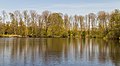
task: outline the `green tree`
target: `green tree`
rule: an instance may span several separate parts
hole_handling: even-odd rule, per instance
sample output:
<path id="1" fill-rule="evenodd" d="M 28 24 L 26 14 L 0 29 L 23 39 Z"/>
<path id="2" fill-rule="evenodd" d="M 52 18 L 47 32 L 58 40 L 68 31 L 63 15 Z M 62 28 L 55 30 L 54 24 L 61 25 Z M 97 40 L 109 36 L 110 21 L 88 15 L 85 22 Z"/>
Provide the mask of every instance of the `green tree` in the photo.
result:
<path id="1" fill-rule="evenodd" d="M 48 25 L 49 23 L 48 30 L 48 36 L 53 36 L 51 37 L 57 36 L 61 36 L 63 33 L 64 29 L 64 25 L 62 17 L 59 13 L 54 13 L 50 14 L 50 16 L 48 18 Z"/>
<path id="2" fill-rule="evenodd" d="M 49 24 L 48 19 L 50 12 L 46 10 L 47 11 L 42 12 L 42 21 L 45 25 L 45 35 L 47 38 L 47 33 Z"/>
<path id="3" fill-rule="evenodd" d="M 91 35 L 94 37 L 93 35 L 95 35 L 95 31 L 94 28 L 95 30 L 96 19 L 96 15 L 94 13 L 90 13 L 89 15 L 89 19 L 90 23 L 89 27 Z"/>
<path id="4" fill-rule="evenodd" d="M 64 27 L 65 31 L 64 32 L 63 37 L 68 37 L 69 33 L 68 33 L 70 30 L 70 22 L 69 17 L 66 13 L 64 16 Z"/>
<path id="5" fill-rule="evenodd" d="M 106 38 L 115 39 L 120 39 L 120 10 L 116 9 L 114 12 L 113 11 L 111 15 L 110 13 L 110 19 L 109 26 L 110 24 L 108 35 L 107 33 Z"/>
<path id="6" fill-rule="evenodd" d="M 5 26 L 4 28 L 4 23 L 2 21 L 2 17 L 0 15 L 0 34 L 3 35 L 4 34 Z"/>
<path id="7" fill-rule="evenodd" d="M 101 34 L 98 34 L 102 37 L 106 35 L 107 31 L 107 24 L 108 14 L 106 12 L 102 11 L 101 10 L 98 14 L 98 18 L 99 26 L 99 33 Z"/>
<path id="8" fill-rule="evenodd" d="M 25 26 L 25 36 L 29 35 L 28 34 L 29 21 L 31 21 L 29 19 L 29 15 L 27 10 L 23 11 L 24 20 L 26 28 Z"/>
<path id="9" fill-rule="evenodd" d="M 30 28 L 31 26 L 31 31 L 30 31 L 32 36 L 34 36 L 34 38 L 37 34 L 37 12 L 33 10 L 30 11 L 31 19 L 31 23 L 29 24 L 31 24 Z"/>
<path id="10" fill-rule="evenodd" d="M 20 18 L 19 27 L 19 35 L 24 36 L 26 36 L 26 32 L 24 31 L 26 31 L 26 27 L 22 19 L 23 18 Z"/>

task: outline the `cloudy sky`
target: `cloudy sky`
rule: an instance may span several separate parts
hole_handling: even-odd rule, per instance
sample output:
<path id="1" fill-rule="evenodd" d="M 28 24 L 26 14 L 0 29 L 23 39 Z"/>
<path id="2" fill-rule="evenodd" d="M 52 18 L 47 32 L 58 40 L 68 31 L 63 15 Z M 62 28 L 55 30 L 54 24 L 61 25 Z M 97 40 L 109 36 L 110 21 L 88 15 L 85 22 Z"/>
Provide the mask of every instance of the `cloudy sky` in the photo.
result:
<path id="1" fill-rule="evenodd" d="M 72 15 L 76 14 L 83 15 L 93 12 L 93 13 L 97 13 L 99 11 L 103 11 L 103 10 L 107 12 L 110 12 L 115 9 L 120 9 L 120 0 L 0 0 L 0 11 L 5 10 L 5 11 L 9 11 L 22 10 L 20 11 L 25 10 L 35 10 L 39 12 L 41 12 L 45 10 L 48 10 L 53 12 L 57 12 L 66 13 Z"/>

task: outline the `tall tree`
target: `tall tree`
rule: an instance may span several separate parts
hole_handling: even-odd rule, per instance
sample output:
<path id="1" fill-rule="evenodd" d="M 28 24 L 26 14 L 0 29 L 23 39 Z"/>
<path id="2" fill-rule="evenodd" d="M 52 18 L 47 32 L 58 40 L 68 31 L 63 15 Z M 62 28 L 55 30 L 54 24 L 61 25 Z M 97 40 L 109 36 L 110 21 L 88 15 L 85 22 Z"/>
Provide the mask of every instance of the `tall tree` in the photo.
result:
<path id="1" fill-rule="evenodd" d="M 22 36 L 26 36 L 26 30 L 25 32 L 26 28 L 26 27 L 22 19 L 23 18 L 20 18 L 19 27 L 19 34 Z"/>
<path id="2" fill-rule="evenodd" d="M 76 36 L 78 33 L 78 25 L 79 27 L 78 23 L 79 19 L 77 18 L 80 18 L 76 15 L 74 16 L 73 29 L 73 36 Z"/>
<path id="3" fill-rule="evenodd" d="M 42 37 L 41 36 L 43 35 L 43 30 L 42 32 L 44 25 L 43 27 L 43 22 L 42 15 L 38 15 L 38 28 L 39 32 L 38 30 L 38 36 Z"/>
<path id="4" fill-rule="evenodd" d="M 64 26 L 66 30 L 66 31 L 70 30 L 70 24 L 69 17 L 66 13 L 64 16 Z"/>
<path id="5" fill-rule="evenodd" d="M 27 10 L 26 10 L 24 11 L 23 12 L 24 20 L 26 28 L 25 29 L 25 36 L 29 35 L 28 34 L 29 21 L 30 19 L 29 20 L 29 15 Z"/>
<path id="6" fill-rule="evenodd" d="M 104 30 L 107 26 L 107 13 L 103 11 L 100 11 L 98 14 L 99 25 L 101 29 L 102 27 Z"/>
<path id="7" fill-rule="evenodd" d="M 31 19 L 31 30 L 32 28 L 31 34 L 32 36 L 36 36 L 37 32 L 37 21 L 36 17 L 37 19 L 37 15 L 36 11 L 32 10 L 30 11 Z"/>
<path id="8" fill-rule="evenodd" d="M 110 14 L 109 30 L 109 31 L 106 36 L 106 38 L 115 39 L 120 39 L 120 10 L 116 9 Z"/>
<path id="9" fill-rule="evenodd" d="M 95 28 L 96 20 L 96 15 L 94 13 L 90 13 L 89 15 L 90 17 L 91 28 L 93 31 L 94 26 Z"/>
<path id="10" fill-rule="evenodd" d="M 49 34 L 53 35 L 52 36 L 52 37 L 57 36 L 61 36 L 63 33 L 63 29 L 64 25 L 62 17 L 59 13 L 54 13 L 50 14 L 50 16 L 48 18 L 48 23 L 51 25 L 48 26 Z"/>
<path id="11" fill-rule="evenodd" d="M 2 17 L 0 15 L 0 34 L 3 35 L 4 33 L 4 28 L 5 30 L 4 26 L 4 23 L 2 21 Z"/>
<path id="12" fill-rule="evenodd" d="M 79 21 L 80 25 L 81 31 L 82 32 L 84 28 L 84 17 L 80 15 L 81 16 L 78 16 Z"/>
<path id="13" fill-rule="evenodd" d="M 49 24 L 48 19 L 50 12 L 46 10 L 47 11 L 42 12 L 43 22 L 45 23 L 45 27 L 46 35 L 47 37 L 47 33 Z"/>
<path id="14" fill-rule="evenodd" d="M 3 28 L 2 31 L 3 29 L 3 35 L 5 32 L 5 26 L 7 15 L 7 14 L 3 9 L 2 13 L 3 17 L 2 18 L 2 22 L 3 26 L 2 24 Z"/>
<path id="15" fill-rule="evenodd" d="M 9 13 L 11 19 L 11 23 L 10 26 L 12 30 L 11 31 L 12 34 L 16 34 L 16 30 L 17 32 L 16 28 L 17 28 L 15 17 L 14 13 Z"/>

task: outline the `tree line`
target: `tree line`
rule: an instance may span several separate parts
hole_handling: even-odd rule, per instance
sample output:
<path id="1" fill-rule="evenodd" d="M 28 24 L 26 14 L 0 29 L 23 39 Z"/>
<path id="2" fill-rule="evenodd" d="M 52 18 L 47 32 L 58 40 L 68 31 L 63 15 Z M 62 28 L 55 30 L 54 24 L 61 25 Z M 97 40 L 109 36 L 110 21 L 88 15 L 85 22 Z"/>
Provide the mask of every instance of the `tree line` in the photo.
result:
<path id="1" fill-rule="evenodd" d="M 119 39 L 120 35 L 120 10 L 118 9 L 116 9 L 110 13 L 104 11 L 100 11 L 96 14 L 94 13 L 90 13 L 84 16 L 83 15 L 79 15 L 69 16 L 68 14 L 56 13 L 48 11 L 45 11 L 40 14 L 35 11 L 36 10 L 32 10 L 28 11 L 26 10 L 22 12 L 21 12 L 17 10 L 13 12 L 7 13 L 6 11 L 2 11 L 0 18 L 0 36 L 5 35 L 21 35 L 23 37 L 80 37 L 84 38 L 86 37 L 90 37 L 97 38 L 95 37 L 101 38 L 118 39 Z"/>

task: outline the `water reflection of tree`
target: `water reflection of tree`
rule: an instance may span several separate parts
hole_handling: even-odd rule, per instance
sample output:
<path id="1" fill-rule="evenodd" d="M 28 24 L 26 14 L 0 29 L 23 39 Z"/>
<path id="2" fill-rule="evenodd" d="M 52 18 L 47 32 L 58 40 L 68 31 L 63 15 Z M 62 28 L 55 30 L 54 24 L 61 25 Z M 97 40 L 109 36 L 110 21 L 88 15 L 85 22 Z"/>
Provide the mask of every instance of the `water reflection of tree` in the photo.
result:
<path id="1" fill-rule="evenodd" d="M 34 64 L 40 64 L 45 65 L 54 63 L 55 64 L 61 64 L 62 62 L 67 63 L 70 61 L 75 62 L 82 62 L 82 60 L 85 60 L 91 62 L 97 62 L 103 64 L 110 63 L 115 65 L 116 66 L 120 66 L 120 45 L 119 41 L 115 41 L 109 40 L 107 41 L 99 39 L 76 39 L 68 38 L 70 39 L 56 38 L 23 38 L 18 38 L 7 41 L 9 40 L 6 39 L 2 40 L 0 40 L 0 57 L 5 56 L 5 58 L 9 56 L 10 56 L 10 60 L 9 58 L 8 60 L 15 65 L 20 64 L 21 66 L 30 65 L 34 66 Z"/>
<path id="2" fill-rule="evenodd" d="M 108 42 L 109 46 L 109 51 L 110 49 L 109 55 L 111 56 L 109 56 L 111 60 L 114 64 L 116 66 L 120 66 L 120 43 L 117 41 L 110 41 Z"/>

